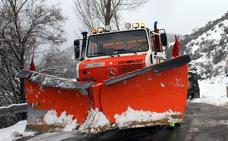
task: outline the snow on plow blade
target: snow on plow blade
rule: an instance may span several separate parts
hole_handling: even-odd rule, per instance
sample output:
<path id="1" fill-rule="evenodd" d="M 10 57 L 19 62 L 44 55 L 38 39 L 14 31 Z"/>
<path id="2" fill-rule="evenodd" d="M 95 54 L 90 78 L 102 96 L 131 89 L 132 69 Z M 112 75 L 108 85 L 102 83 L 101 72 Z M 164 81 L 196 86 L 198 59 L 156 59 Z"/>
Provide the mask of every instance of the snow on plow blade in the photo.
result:
<path id="1" fill-rule="evenodd" d="M 77 123 L 81 124 L 86 118 L 88 112 L 90 108 L 90 101 L 88 95 L 87 89 L 88 89 L 92 86 L 93 82 L 87 83 L 82 83 L 71 81 L 73 80 L 64 79 L 53 76 L 30 71 L 22 71 L 16 75 L 20 78 L 24 78 L 25 80 L 26 95 L 28 106 L 29 104 L 28 113 L 28 128 L 35 130 L 42 131 L 48 131 L 55 126 L 48 126 L 48 123 L 43 123 L 46 121 L 42 120 L 47 112 L 54 109 L 58 117 L 61 113 L 66 112 L 67 115 L 72 115 L 75 120 L 76 118 Z M 51 120 L 56 120 L 54 119 L 48 119 Z"/>

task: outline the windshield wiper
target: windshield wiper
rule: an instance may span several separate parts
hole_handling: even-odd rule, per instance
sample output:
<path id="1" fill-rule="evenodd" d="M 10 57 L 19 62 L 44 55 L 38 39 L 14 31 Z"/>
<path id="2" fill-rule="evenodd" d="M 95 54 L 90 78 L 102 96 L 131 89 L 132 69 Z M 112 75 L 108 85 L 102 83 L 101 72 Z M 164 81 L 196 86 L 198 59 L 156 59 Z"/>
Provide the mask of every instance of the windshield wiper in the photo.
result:
<path id="1" fill-rule="evenodd" d="M 119 53 L 132 53 L 137 54 L 137 50 L 132 50 L 120 49 L 116 49 L 118 50 L 113 50 Z"/>
<path id="2" fill-rule="evenodd" d="M 115 50 L 114 51 L 114 52 L 123 53 L 127 52 L 127 50 L 125 49 L 117 49 Z"/>
<path id="3" fill-rule="evenodd" d="M 132 51 L 125 52 L 128 53 L 133 53 L 137 55 L 137 51 L 135 50 L 136 51 L 132 50 Z"/>
<path id="4" fill-rule="evenodd" d="M 99 56 L 102 55 L 108 55 L 112 57 L 113 57 L 115 56 L 111 53 L 103 52 L 99 52 L 97 53 L 91 53 L 91 55 Z"/>
<path id="5" fill-rule="evenodd" d="M 137 55 L 137 51 L 135 50 L 129 51 L 131 50 L 121 49 L 116 49 L 118 50 L 114 50 L 112 54 L 115 55 L 119 55 L 125 53 L 133 53 Z"/>
<path id="6" fill-rule="evenodd" d="M 117 50 L 112 50 L 112 52 L 105 52 L 91 53 L 90 55 L 94 56 L 95 57 L 99 56 L 106 55 L 113 57 L 116 56 L 114 55 L 120 56 L 120 54 L 127 53 L 133 53 L 137 55 L 137 51 L 132 51 L 134 50 L 130 51 L 125 49 L 115 49 Z"/>
<path id="7" fill-rule="evenodd" d="M 113 55 L 117 55 L 120 56 L 120 54 L 121 54 L 129 52 L 125 49 L 115 49 L 117 50 L 113 50 Z"/>

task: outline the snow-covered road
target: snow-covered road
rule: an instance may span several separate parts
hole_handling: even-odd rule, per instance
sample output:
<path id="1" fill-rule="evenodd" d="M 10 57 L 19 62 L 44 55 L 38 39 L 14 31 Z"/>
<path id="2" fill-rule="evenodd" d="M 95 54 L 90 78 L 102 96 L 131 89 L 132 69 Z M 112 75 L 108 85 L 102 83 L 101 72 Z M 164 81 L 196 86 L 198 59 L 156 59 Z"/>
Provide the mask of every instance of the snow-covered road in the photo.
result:
<path id="1" fill-rule="evenodd" d="M 28 139 L 29 140 L 23 139 L 19 141 L 48 141 L 52 140 L 59 141 L 228 141 L 228 135 L 227 133 L 228 129 L 228 109 L 221 106 L 216 106 L 208 104 L 202 103 L 196 103 L 188 102 L 186 110 L 185 120 L 183 124 L 179 127 L 178 127 L 173 130 L 168 130 L 163 126 L 149 127 L 141 128 L 137 128 L 122 130 L 114 130 L 101 133 L 97 134 L 83 134 L 78 132 L 58 133 L 49 133 L 36 136 Z"/>
<path id="2" fill-rule="evenodd" d="M 27 121 L 21 121 L 16 124 L 7 128 L 1 129 L 0 130 L 0 141 L 11 141 L 19 138 L 28 136 L 32 136 L 34 134 L 31 132 L 25 132 L 25 128 L 26 128 Z"/>
<path id="3" fill-rule="evenodd" d="M 202 103 L 213 104 L 211 105 L 221 106 L 228 105 L 228 99 L 227 90 L 228 84 L 217 83 L 215 84 L 204 82 L 199 82 L 200 90 L 200 97 L 199 99 L 195 99 L 192 101 L 191 102 Z"/>

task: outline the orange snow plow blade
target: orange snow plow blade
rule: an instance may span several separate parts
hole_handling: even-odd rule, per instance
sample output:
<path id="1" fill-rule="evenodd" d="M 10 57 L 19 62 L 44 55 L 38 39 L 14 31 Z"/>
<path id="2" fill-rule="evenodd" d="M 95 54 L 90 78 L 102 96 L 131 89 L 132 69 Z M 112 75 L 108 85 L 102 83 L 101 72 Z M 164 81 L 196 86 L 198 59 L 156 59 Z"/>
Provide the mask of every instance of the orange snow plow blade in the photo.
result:
<path id="1" fill-rule="evenodd" d="M 108 117 L 111 121 L 115 122 L 114 117 L 115 114 L 120 114 L 126 111 L 128 107 L 130 107 L 136 110 L 159 112 L 159 113 L 168 111 L 170 110 L 179 112 L 184 113 L 187 95 L 187 65 L 174 69 L 165 71 L 160 73 L 148 72 L 144 74 L 128 80 L 108 86 L 104 86 L 101 95 L 101 106 L 104 112 Z"/>
<path id="2" fill-rule="evenodd" d="M 60 116 L 64 111 L 68 115 L 72 115 L 73 119 L 77 119 L 77 123 L 82 124 L 85 120 L 87 116 L 88 112 L 90 108 L 90 100 L 88 94 L 87 89 L 89 89 L 94 82 L 88 83 L 81 83 L 48 75 L 43 74 L 35 72 L 27 71 L 21 71 L 17 76 L 21 78 L 25 78 L 25 82 L 26 94 L 27 102 L 29 106 L 28 113 L 28 126 L 37 130 L 45 130 L 49 127 L 42 126 L 46 124 L 43 120 L 44 116 L 48 111 L 52 110 L 56 111 L 57 116 Z M 44 128 L 46 129 L 39 129 Z"/>
<path id="3" fill-rule="evenodd" d="M 187 96 L 188 69 L 187 63 L 191 60 L 188 56 L 182 56 L 163 63 L 158 64 L 153 66 L 124 75 L 118 77 L 110 80 L 105 81 L 101 94 L 101 107 L 103 111 L 109 120 L 114 123 L 117 122 L 115 116 L 120 115 L 126 112 L 129 107 L 132 109 L 139 111 L 147 111 L 159 113 L 163 113 L 169 111 L 180 113 L 177 115 L 173 115 L 173 117 L 178 119 L 178 122 L 183 121 L 183 115 L 184 115 Z M 169 124 L 168 121 L 163 121 L 158 124 Z M 153 123 L 154 126 L 157 123 Z"/>
<path id="4" fill-rule="evenodd" d="M 30 127 L 36 130 L 40 130 L 44 126 L 38 127 L 43 123 L 45 124 L 43 120 L 46 112 L 54 109 L 59 117 L 65 110 L 67 114 L 72 115 L 79 125 L 86 123 L 85 125 L 93 125 L 91 124 L 87 124 L 87 120 L 93 122 L 99 121 L 98 116 L 92 115 L 90 111 L 95 111 L 103 113 L 101 124 L 106 117 L 109 122 L 101 126 L 95 126 L 94 128 L 100 128 L 95 131 L 102 131 L 114 128 L 116 128 L 115 124 L 119 124 L 122 128 L 127 128 L 144 126 L 163 125 L 167 125 L 170 123 L 178 123 L 183 121 L 187 96 L 188 68 L 187 63 L 190 63 L 190 57 L 186 55 L 185 56 L 181 56 L 165 62 L 151 66 L 125 74 L 116 77 L 105 81 L 103 83 L 85 82 L 77 82 L 52 76 L 29 71 L 23 71 L 18 74 L 18 77 L 25 78 L 26 93 L 28 105 L 30 106 L 28 114 L 28 122 L 31 126 Z M 139 116 L 138 120 L 127 121 L 129 114 L 135 117 Z M 150 117 L 159 115 L 160 114 L 159 118 Z M 143 119 L 148 115 L 149 119 Z M 122 122 L 124 118 L 126 124 Z M 88 128 L 93 130 L 93 126 Z M 90 119 L 95 118 L 96 120 Z"/>

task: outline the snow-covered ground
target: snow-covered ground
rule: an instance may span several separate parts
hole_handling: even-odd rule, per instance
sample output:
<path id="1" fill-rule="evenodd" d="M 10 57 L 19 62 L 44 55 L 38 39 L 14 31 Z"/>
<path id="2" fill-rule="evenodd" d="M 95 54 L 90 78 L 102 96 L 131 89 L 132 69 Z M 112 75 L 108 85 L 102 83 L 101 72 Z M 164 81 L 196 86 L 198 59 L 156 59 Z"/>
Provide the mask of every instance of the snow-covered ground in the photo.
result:
<path id="1" fill-rule="evenodd" d="M 199 82 L 200 90 L 200 97 L 199 99 L 195 99 L 192 101 L 190 102 L 202 103 L 206 103 L 218 106 L 224 106 L 228 105 L 227 89 L 228 85 L 228 84 L 224 83 L 213 83 L 209 80 L 210 81 L 205 81 Z"/>
<path id="2" fill-rule="evenodd" d="M 25 132 L 25 128 L 26 128 L 27 121 L 21 121 L 16 124 L 7 128 L 1 129 L 0 130 L 0 141 L 12 141 L 22 137 L 28 136 L 32 136 L 34 134 L 31 132 Z"/>
<path id="3" fill-rule="evenodd" d="M 200 83 L 199 81 L 200 89 L 200 98 L 192 100 L 191 102 L 212 104 L 218 106 L 227 106 L 228 108 L 228 103 L 227 92 L 226 87 L 228 86 L 227 83 L 213 83 L 210 81 L 201 81 Z M 34 134 L 29 132 L 25 132 L 27 121 L 21 121 L 16 124 L 7 128 L 1 129 L 0 130 L 0 141 L 10 141 L 23 137 L 27 136 L 31 136 Z M 73 127 L 77 126 L 76 122 L 72 122 L 72 117 L 68 116 L 67 117 L 65 112 L 60 117 L 56 117 L 56 114 L 52 112 L 48 114 L 53 115 L 55 116 L 47 116 L 46 122 L 55 121 L 59 124 L 61 119 L 61 123 L 66 123 L 64 124 L 74 125 Z M 95 122 L 97 126 L 109 124 L 108 121 L 104 120 L 105 118 L 100 112 L 95 110 L 90 114 L 93 115 L 92 113 L 96 113 L 96 117 L 103 117 L 100 119 L 104 119 L 102 121 L 97 119 L 98 120 L 92 121 Z M 72 128 L 66 128 L 66 131 L 72 131 Z M 93 123 L 91 122 L 87 122 L 90 124 L 82 126 L 84 127 L 89 125 Z M 120 116 L 118 117 L 122 119 L 122 115 L 118 115 Z M 139 112 L 140 116 L 144 115 Z M 89 116 L 89 117 L 93 117 L 94 116 Z M 70 123 L 75 123 L 73 124 L 69 124 Z M 86 120 L 90 121 L 89 119 Z"/>

